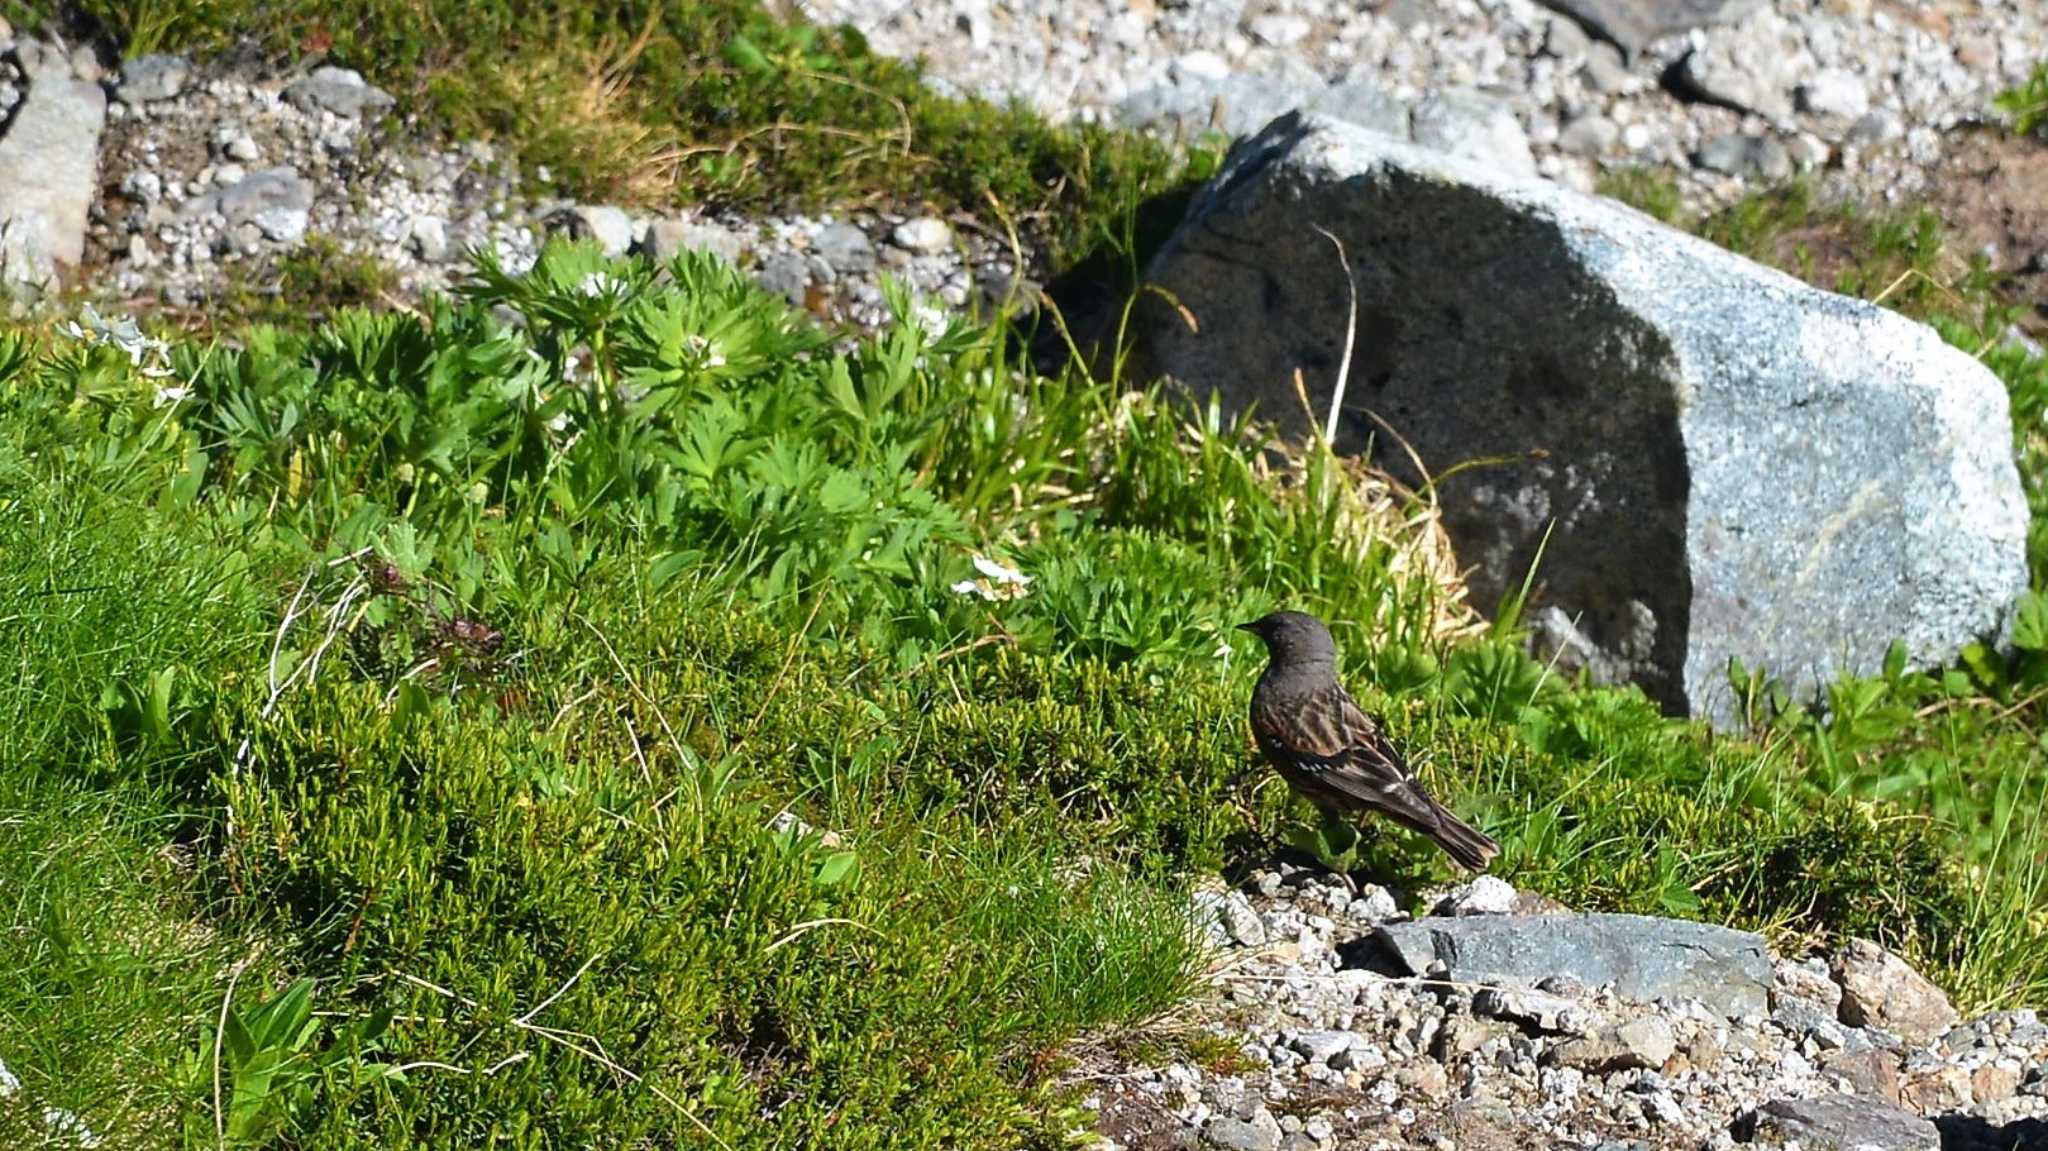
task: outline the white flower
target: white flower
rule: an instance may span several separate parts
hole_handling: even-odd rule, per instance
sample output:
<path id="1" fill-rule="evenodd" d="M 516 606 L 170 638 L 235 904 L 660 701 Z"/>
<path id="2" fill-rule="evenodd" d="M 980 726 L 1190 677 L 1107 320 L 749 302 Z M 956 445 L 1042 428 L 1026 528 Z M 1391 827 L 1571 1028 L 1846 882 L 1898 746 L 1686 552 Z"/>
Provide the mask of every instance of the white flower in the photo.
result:
<path id="1" fill-rule="evenodd" d="M 685 335 L 684 344 L 688 351 L 699 358 L 699 368 L 710 369 L 726 366 L 727 361 L 719 347 L 706 337 L 695 334 Z"/>
<path id="2" fill-rule="evenodd" d="M 985 577 L 998 583 L 1022 587 L 1026 586 L 1032 582 L 1031 578 L 1017 570 L 980 555 L 976 555 L 973 560 L 974 567 Z"/>
<path id="3" fill-rule="evenodd" d="M 601 271 L 589 274 L 581 282 L 578 290 L 583 296 L 593 298 L 624 289 L 626 285 L 624 281 Z"/>
<path id="4" fill-rule="evenodd" d="M 134 318 L 122 317 L 111 320 L 102 317 L 89 303 L 82 307 L 83 324 L 68 320 L 62 329 L 70 338 L 95 344 L 111 344 L 127 354 L 132 365 L 141 369 L 141 374 L 148 378 L 165 378 L 172 374 L 169 364 L 170 345 L 165 341 L 149 337 L 142 333 Z"/>
<path id="5" fill-rule="evenodd" d="M 997 598 L 994 592 L 980 581 L 972 580 L 961 580 L 952 585 L 950 590 L 956 594 L 963 595 L 978 595 L 986 600 L 993 601 Z"/>
<path id="6" fill-rule="evenodd" d="M 160 408 L 177 404 L 189 398 L 191 391 L 190 386 L 180 385 L 165 385 L 158 387 L 155 393 L 154 406 Z"/>

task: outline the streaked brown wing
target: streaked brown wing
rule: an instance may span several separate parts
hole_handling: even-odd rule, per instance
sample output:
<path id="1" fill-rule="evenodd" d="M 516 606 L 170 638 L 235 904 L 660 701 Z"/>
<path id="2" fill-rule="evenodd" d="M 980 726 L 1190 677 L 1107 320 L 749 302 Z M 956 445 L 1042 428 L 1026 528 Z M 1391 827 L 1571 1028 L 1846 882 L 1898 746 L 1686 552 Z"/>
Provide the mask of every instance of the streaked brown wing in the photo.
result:
<path id="1" fill-rule="evenodd" d="M 1319 762 L 1311 769 L 1321 784 L 1353 801 L 1413 825 L 1432 827 L 1437 821 L 1436 808 L 1410 770 L 1403 756 L 1386 736 L 1380 723 L 1360 708 L 1340 686 L 1334 686 L 1331 695 L 1311 710 L 1330 717 L 1329 724 L 1341 730 L 1341 753 L 1316 757 Z"/>

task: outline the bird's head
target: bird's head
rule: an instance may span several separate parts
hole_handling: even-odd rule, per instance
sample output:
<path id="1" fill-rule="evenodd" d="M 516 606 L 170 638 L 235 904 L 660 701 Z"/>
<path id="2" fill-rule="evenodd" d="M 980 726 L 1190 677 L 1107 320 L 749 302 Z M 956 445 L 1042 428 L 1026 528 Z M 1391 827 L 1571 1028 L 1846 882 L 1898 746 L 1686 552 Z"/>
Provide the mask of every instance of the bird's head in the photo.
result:
<path id="1" fill-rule="evenodd" d="M 1311 615 L 1293 611 L 1276 611 L 1249 623 L 1238 625 L 1239 629 L 1249 631 L 1259 636 L 1265 644 L 1273 663 L 1299 665 L 1336 662 L 1336 649 L 1330 632 L 1323 622 Z"/>

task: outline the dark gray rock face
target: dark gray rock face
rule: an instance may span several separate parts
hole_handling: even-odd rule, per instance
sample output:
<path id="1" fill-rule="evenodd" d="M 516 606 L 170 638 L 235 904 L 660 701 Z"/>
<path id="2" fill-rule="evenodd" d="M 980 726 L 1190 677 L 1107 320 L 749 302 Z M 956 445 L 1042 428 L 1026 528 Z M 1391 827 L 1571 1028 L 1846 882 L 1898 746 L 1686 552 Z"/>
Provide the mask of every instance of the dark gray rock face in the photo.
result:
<path id="1" fill-rule="evenodd" d="M 1934 1123 L 1883 1103 L 1846 1094 L 1816 1098 L 1775 1100 L 1738 1122 L 1735 1133 L 1739 1139 L 1776 1145 L 1796 1140 L 1803 1146 L 1840 1148 L 1844 1151 L 1941 1151 L 1943 1138 Z"/>
<path id="2" fill-rule="evenodd" d="M 1993 374 L 1924 326 L 1862 302 L 1819 291 L 1610 202 L 1415 146 L 1335 120 L 1287 115 L 1238 147 L 1146 271 L 1197 317 L 1200 333 L 1148 292 L 1134 324 L 1141 367 L 1302 432 L 1307 427 L 1291 378 L 1299 367 L 1320 424 L 1329 405 L 1351 320 L 1345 269 L 1321 227 L 1343 241 L 1357 285 L 1356 338 L 1335 440 L 1343 452 L 1376 444 L 1375 461 L 1412 485 L 1428 482 L 1385 428 L 1396 430 L 1433 477 L 1460 468 L 1435 488 L 1446 526 L 1482 607 L 1518 587 L 1543 548 L 1530 617 L 1565 667 L 1638 684 L 1673 711 L 1732 722 L 1731 658 L 1804 694 L 1842 672 L 1875 673 L 1894 638 L 1920 666 L 1949 660 L 1965 643 L 2000 632 L 2025 582 L 2026 509 L 2012 457 L 2009 401 Z"/>
<path id="3" fill-rule="evenodd" d="M 1731 1018 L 1766 1012 L 1773 974 L 1764 939 L 1757 935 L 1703 923 L 1619 914 L 1577 914 L 1525 917 L 1429 918 L 1379 926 L 1372 942 L 1413 975 L 1427 974 L 1433 964 L 1443 963 L 1445 977 L 1458 982 L 1529 985 L 1565 974 L 1588 987 L 1612 986 L 1618 996 L 1643 1002 L 1692 999 Z"/>

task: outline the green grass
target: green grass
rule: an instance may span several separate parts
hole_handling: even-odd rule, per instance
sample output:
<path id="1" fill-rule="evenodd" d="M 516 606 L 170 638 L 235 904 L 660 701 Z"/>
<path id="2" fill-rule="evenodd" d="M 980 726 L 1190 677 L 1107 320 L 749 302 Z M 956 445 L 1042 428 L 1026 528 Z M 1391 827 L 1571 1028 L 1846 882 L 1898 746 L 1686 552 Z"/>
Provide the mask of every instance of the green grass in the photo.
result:
<path id="1" fill-rule="evenodd" d="M 322 328 L 128 353 L 55 334 L 0 339 L 0 547 L 26 559 L 0 591 L 0 635 L 22 668 L 0 693 L 0 864 L 15 910 L 0 943 L 0 1056 L 28 1086 L 0 1123 L 32 1128 L 43 1105 L 65 1107 L 127 1146 L 585 1145 L 683 1141 L 734 1146 L 1055 1146 L 1072 1113 L 1048 1072 L 1076 1036 L 1121 1034 L 1184 1001 L 1199 962 L 1178 916 L 1188 878 L 1265 859 L 1297 818 L 1245 742 L 1242 714 L 1259 653 L 1230 625 L 1281 602 L 1339 620 L 1350 676 L 1452 801 L 1504 842 L 1503 875 L 1576 906 L 1692 916 L 1768 930 L 1789 946 L 1869 934 L 1929 968 L 1972 1008 L 2044 997 L 2037 683 L 2048 682 L 2048 628 L 2022 627 L 2018 658 L 1839 684 L 1826 722 L 1755 683 L 1757 735 L 1733 740 L 1663 719 L 1639 693 L 1560 683 L 1524 655 L 1510 622 L 1480 633 L 1441 597 L 1411 507 L 1321 454 L 1274 465 L 1258 428 L 1081 374 L 1016 383 L 1001 330 L 901 324 L 847 352 L 715 260 L 687 256 L 658 284 L 652 268 L 557 246 L 524 277 L 483 267 L 463 295 L 415 317 L 344 311 Z M 1372 873 L 1411 886 L 1451 877 L 1435 853 L 1374 827 L 1362 855 Z M 1024 594 L 959 592 L 981 553 L 1031 575 Z M 2019 391 L 2041 382 L 1998 359 Z M 776 831 L 787 810 L 818 832 Z"/>

